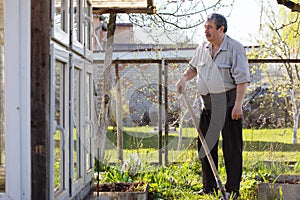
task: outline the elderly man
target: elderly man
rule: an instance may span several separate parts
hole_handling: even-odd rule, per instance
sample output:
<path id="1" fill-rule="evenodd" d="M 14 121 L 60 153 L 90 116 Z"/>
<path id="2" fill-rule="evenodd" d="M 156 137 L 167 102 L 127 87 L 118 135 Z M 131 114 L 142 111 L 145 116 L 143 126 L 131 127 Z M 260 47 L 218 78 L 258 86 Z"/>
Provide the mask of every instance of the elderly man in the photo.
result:
<path id="1" fill-rule="evenodd" d="M 202 98 L 204 105 L 201 115 L 200 124 L 200 128 L 204 135 L 214 161 L 216 166 L 218 166 L 218 141 L 221 130 L 223 142 L 222 145 L 227 177 L 225 187 L 227 194 L 235 199 L 239 196 L 240 184 L 242 172 L 242 151 L 243 147 L 242 132 L 242 118 L 243 116 L 242 105 L 246 92 L 247 86 L 250 81 L 250 75 L 248 61 L 244 48 L 241 43 L 233 39 L 226 34 L 227 28 L 227 22 L 225 17 L 220 14 L 214 13 L 209 15 L 205 24 L 205 34 L 207 41 L 203 41 L 197 48 L 194 56 L 189 63 L 188 67 L 176 85 L 177 92 L 183 92 L 187 81 L 197 77 L 197 89 Z M 217 184 L 207 158 L 198 139 L 198 146 L 199 156 L 202 164 L 203 180 L 203 188 L 198 194 L 213 194 L 217 192 Z"/>

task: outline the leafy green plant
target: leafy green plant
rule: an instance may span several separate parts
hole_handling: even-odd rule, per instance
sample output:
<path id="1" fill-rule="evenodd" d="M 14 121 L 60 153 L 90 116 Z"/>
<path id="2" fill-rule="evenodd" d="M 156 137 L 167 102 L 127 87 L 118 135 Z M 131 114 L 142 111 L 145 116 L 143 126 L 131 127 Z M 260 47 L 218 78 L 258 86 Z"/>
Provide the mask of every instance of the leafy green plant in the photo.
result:
<path id="1" fill-rule="evenodd" d="M 280 188 L 281 192 L 281 198 L 277 197 L 279 196 L 277 192 L 277 190 L 274 185 L 270 185 L 269 187 L 269 191 L 267 196 L 266 194 L 266 200 L 275 200 L 273 199 L 283 200 L 282 195 L 282 188 Z"/>
<path id="2" fill-rule="evenodd" d="M 152 147 L 147 149 L 144 144 L 139 151 L 133 149 L 128 145 L 128 150 L 125 151 L 129 156 L 134 153 L 138 153 L 142 163 L 141 167 L 133 173 L 130 173 L 130 167 L 126 170 L 122 171 L 122 167 L 121 163 L 113 162 L 118 164 L 113 167 L 108 161 L 103 167 L 100 176 L 101 182 L 139 182 L 148 183 L 150 192 L 152 199 L 183 199 L 195 200 L 200 198 L 196 193 L 202 188 L 201 164 L 197 156 L 195 144 L 192 148 L 178 154 L 177 158 L 178 162 L 174 163 L 170 162 L 169 166 L 158 166 L 149 163 L 157 161 L 157 157 L 151 157 L 147 152 L 156 151 L 155 146 L 157 143 L 157 137 L 145 138 L 142 143 Z M 300 168 L 299 145 L 295 144 L 291 144 L 290 140 L 291 130 L 287 129 L 266 129 L 254 130 L 246 129 L 244 132 L 245 145 L 244 152 L 244 165 L 240 193 L 240 200 L 257 199 L 258 195 L 258 187 L 260 183 L 265 182 L 274 183 L 280 175 L 289 174 L 300 174 Z M 222 182 L 226 183 L 226 174 L 221 148 L 219 152 L 220 159 L 218 169 Z M 125 129 L 129 132 L 137 131 L 141 134 L 146 134 L 150 130 L 142 127 L 135 127 L 135 129 Z M 217 196 L 209 195 L 201 196 L 201 199 L 206 199 L 211 200 L 218 199 L 221 197 L 220 192 Z M 111 154 L 110 159 L 114 158 L 115 154 Z M 108 155 L 113 151 L 110 149 Z M 168 155 L 172 154 L 171 149 Z M 174 134 L 174 138 L 179 137 Z M 291 167 L 289 163 L 294 163 Z M 129 162 L 130 166 L 134 163 Z M 279 195 L 283 196 L 282 191 Z"/>

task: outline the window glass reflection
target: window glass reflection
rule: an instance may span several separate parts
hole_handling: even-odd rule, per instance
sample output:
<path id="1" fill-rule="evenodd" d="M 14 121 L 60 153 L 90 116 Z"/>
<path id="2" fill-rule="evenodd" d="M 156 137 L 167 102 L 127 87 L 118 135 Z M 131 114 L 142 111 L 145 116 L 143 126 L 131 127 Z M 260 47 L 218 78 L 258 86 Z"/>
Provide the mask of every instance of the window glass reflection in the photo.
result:
<path id="1" fill-rule="evenodd" d="M 62 131 L 57 129 L 54 135 L 54 190 L 56 191 L 60 191 L 64 189 L 65 188 L 64 177 L 65 176 L 64 169 L 65 160 L 64 155 L 64 133 L 60 132 Z M 55 119 L 58 126 L 64 127 L 64 102 L 65 84 L 64 80 L 65 74 L 64 70 L 65 66 L 63 62 L 56 61 L 55 72 Z"/>
<path id="2" fill-rule="evenodd" d="M 74 40 L 80 41 L 80 14 L 79 10 L 80 6 L 79 7 L 80 0 L 74 0 L 73 3 L 73 34 Z"/>
<path id="3" fill-rule="evenodd" d="M 92 93 L 90 85 L 91 85 L 91 74 L 88 73 L 86 76 L 86 90 L 85 95 L 86 93 L 85 104 L 85 118 L 88 119 L 89 122 L 91 122 L 92 118 L 91 120 L 91 93 Z M 85 132 L 86 140 L 85 138 L 86 143 L 85 141 L 86 160 L 86 169 L 88 170 L 92 167 L 91 162 L 92 162 L 91 153 L 91 132 L 92 124 L 89 123 L 89 124 L 86 125 Z"/>
<path id="4" fill-rule="evenodd" d="M 66 31 L 67 29 L 67 23 L 66 14 L 67 16 L 66 0 L 55 0 L 54 5 L 55 9 L 54 7 L 55 14 L 54 12 L 54 19 L 56 27 L 60 28 L 61 30 Z"/>
<path id="5" fill-rule="evenodd" d="M 0 1 L 0 192 L 5 192 L 5 181 L 6 177 L 5 160 L 5 114 L 4 87 L 5 83 L 4 76 L 4 1 Z"/>
<path id="6" fill-rule="evenodd" d="M 74 82 L 73 87 L 74 95 L 73 93 L 74 111 L 74 119 L 73 138 L 73 147 L 74 145 L 73 152 L 73 179 L 75 180 L 79 178 L 80 176 L 79 172 L 80 172 L 79 168 L 80 164 L 80 140 L 81 142 L 80 133 L 80 94 L 81 96 L 80 89 L 80 69 L 76 68 L 75 67 L 74 74 Z"/>

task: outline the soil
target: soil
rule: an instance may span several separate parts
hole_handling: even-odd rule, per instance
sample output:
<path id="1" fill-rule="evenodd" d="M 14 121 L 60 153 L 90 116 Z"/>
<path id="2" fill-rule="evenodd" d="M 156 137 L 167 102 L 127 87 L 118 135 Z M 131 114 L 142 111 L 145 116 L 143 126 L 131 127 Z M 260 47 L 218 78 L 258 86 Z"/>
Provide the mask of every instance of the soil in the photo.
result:
<path id="1" fill-rule="evenodd" d="M 99 184 L 95 184 L 95 192 L 144 192 L 145 189 L 144 184 L 145 183 L 139 182 L 136 182 L 132 183 L 109 183 Z"/>
<path id="2" fill-rule="evenodd" d="M 270 182 L 278 183 L 291 184 L 300 184 L 300 176 L 298 175 L 282 175 L 278 177 L 274 176 L 275 177 L 269 177 L 269 179 L 266 179 Z M 255 178 L 257 179 L 255 180 L 263 181 L 265 180 L 261 177 L 259 176 Z"/>
<path id="3" fill-rule="evenodd" d="M 278 178 L 276 181 L 276 183 L 280 183 L 293 184 L 300 184 L 300 176 L 298 175 L 283 175 L 279 177 Z"/>

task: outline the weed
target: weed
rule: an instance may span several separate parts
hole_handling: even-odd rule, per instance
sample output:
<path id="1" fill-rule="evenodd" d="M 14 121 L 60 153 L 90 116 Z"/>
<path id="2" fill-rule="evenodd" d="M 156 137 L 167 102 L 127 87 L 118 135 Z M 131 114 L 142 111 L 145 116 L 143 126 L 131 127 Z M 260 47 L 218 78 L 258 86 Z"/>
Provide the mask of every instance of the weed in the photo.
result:
<path id="1" fill-rule="evenodd" d="M 195 200 L 200 198 L 195 192 L 199 191 L 202 187 L 201 164 L 198 159 L 196 151 L 195 135 L 190 135 L 191 138 L 184 138 L 187 142 L 186 147 L 189 147 L 183 151 L 177 152 L 177 144 L 175 150 L 170 148 L 169 157 L 177 161 L 175 164 L 170 164 L 167 166 L 157 166 L 149 164 L 158 161 L 157 142 L 157 136 L 146 137 L 149 131 L 149 126 L 147 130 L 135 128 L 136 133 L 133 134 L 131 129 L 126 130 L 128 136 L 124 136 L 125 141 L 124 150 L 124 158 L 128 158 L 127 166 L 126 170 L 122 170 L 122 163 L 114 162 L 117 163 L 114 167 L 108 162 L 101 167 L 94 167 L 102 171 L 100 180 L 102 183 L 123 182 L 141 182 L 148 183 L 151 196 L 155 199 L 184 199 Z M 244 158 L 242 179 L 240 193 L 240 200 L 257 199 L 258 185 L 263 182 L 269 182 L 274 183 L 280 175 L 287 174 L 300 174 L 300 162 L 299 145 L 290 144 L 290 139 L 291 131 L 280 129 L 269 130 L 265 129 L 260 130 L 244 130 Z M 218 170 L 222 182 L 226 182 L 226 172 L 223 161 L 221 147 L 219 152 L 220 160 Z M 144 136 L 138 139 L 134 145 L 139 149 L 134 149 L 132 143 L 132 136 L 139 133 Z M 138 154 L 140 161 L 136 164 L 129 156 L 135 153 Z M 109 148 L 106 153 L 111 155 L 110 159 L 117 157 L 113 148 Z M 218 196 L 209 195 L 201 197 L 201 199 L 220 199 L 220 192 Z M 177 141 L 177 135 L 171 135 L 169 141 Z M 283 192 L 279 190 L 279 194 L 276 194 L 278 199 L 282 199 Z M 115 143 L 114 135 L 111 135 L 110 142 Z M 289 166 L 290 161 L 294 163 L 293 167 Z M 271 194 L 270 199 L 272 199 L 275 194 Z"/>

